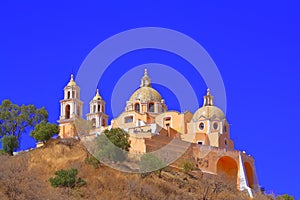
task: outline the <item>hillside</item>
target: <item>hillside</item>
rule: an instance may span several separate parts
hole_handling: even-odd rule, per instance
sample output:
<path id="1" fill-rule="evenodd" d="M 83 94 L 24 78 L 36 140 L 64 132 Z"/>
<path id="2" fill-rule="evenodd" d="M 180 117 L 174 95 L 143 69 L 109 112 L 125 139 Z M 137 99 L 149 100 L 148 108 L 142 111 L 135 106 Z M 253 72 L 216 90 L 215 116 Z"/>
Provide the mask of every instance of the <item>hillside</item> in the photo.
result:
<path id="1" fill-rule="evenodd" d="M 209 199 L 216 200 L 220 199 L 233 200 L 249 200 L 247 195 L 236 190 L 234 187 L 222 182 L 215 177 L 208 178 L 199 171 L 186 174 L 177 169 L 169 167 L 163 170 L 161 178 L 155 172 L 143 178 L 140 174 L 135 174 L 123 173 L 102 165 L 97 168 L 84 162 L 88 154 L 82 144 L 78 141 L 74 141 L 69 145 L 61 143 L 59 139 L 54 140 L 50 140 L 45 146 L 23 154 L 12 157 L 0 156 L 0 200 L 13 199 L 29 199 L 33 200 L 38 199 L 127 199 L 200 199 Z M 86 180 L 87 184 L 86 186 L 69 190 L 64 188 L 54 188 L 50 186 L 49 178 L 54 176 L 55 171 L 62 169 L 69 169 L 74 168 L 78 169 L 78 176 Z M 260 194 L 253 198 L 258 200 L 271 199 L 263 195 Z"/>

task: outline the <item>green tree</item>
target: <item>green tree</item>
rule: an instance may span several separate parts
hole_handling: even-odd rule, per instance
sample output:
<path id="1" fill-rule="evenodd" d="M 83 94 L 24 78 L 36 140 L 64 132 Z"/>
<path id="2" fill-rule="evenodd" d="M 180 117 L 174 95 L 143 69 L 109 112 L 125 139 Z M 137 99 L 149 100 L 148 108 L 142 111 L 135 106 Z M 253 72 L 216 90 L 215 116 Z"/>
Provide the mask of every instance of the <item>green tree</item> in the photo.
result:
<path id="1" fill-rule="evenodd" d="M 104 133 L 109 140 L 116 146 L 124 150 L 129 151 L 130 145 L 129 138 L 129 134 L 124 130 L 120 128 L 113 128 L 109 130 L 108 129 L 104 131 Z"/>
<path id="2" fill-rule="evenodd" d="M 294 197 L 287 194 L 282 194 L 284 195 L 277 196 L 276 199 L 277 200 L 294 200 Z"/>
<path id="3" fill-rule="evenodd" d="M 21 134 L 25 132 L 27 128 L 33 128 L 34 126 L 42 121 L 47 121 L 48 117 L 48 115 L 47 111 L 43 108 L 38 109 L 33 105 L 25 105 L 19 106 L 15 104 L 14 104 L 9 100 L 3 100 L 1 105 L 0 106 L 0 137 L 4 136 L 5 135 L 14 135 L 18 139 L 20 138 Z"/>
<path id="4" fill-rule="evenodd" d="M 32 130 L 30 134 L 34 139 L 38 141 L 42 141 L 44 143 L 48 140 L 54 136 L 54 135 L 59 133 L 59 128 L 56 124 L 52 124 L 48 122 L 44 121 L 40 122 L 42 123 L 37 124 L 34 128 L 34 130 Z"/>
<path id="5" fill-rule="evenodd" d="M 1 140 L 2 142 L 2 147 L 4 151 L 5 152 L 12 156 L 13 155 L 13 151 L 19 147 L 19 142 L 16 136 L 12 135 L 4 135 Z"/>
<path id="6" fill-rule="evenodd" d="M 81 186 L 86 185 L 86 181 L 80 178 L 77 179 L 76 177 L 78 173 L 78 170 L 76 169 L 70 169 L 68 170 L 59 170 L 55 172 L 56 177 L 55 175 L 54 179 L 52 176 L 49 180 L 51 184 L 52 187 L 64 187 L 73 188 L 76 186 L 80 187 Z"/>
<path id="7" fill-rule="evenodd" d="M 105 134 L 102 134 L 96 138 L 96 149 L 94 154 L 97 159 L 104 161 L 117 161 L 121 162 L 125 160 L 126 158 L 125 154 L 122 149 L 117 146 L 111 142 Z"/>
<path id="8" fill-rule="evenodd" d="M 195 168 L 193 164 L 194 163 L 192 163 L 189 161 L 184 161 L 183 164 L 183 170 L 186 174 L 187 173 L 191 171 Z"/>
<path id="9" fill-rule="evenodd" d="M 164 162 L 156 156 L 150 153 L 146 153 L 141 156 L 141 159 L 139 164 L 140 172 L 144 174 L 147 174 L 153 171 L 157 172 L 159 175 L 160 178 L 162 170 L 165 166 Z"/>

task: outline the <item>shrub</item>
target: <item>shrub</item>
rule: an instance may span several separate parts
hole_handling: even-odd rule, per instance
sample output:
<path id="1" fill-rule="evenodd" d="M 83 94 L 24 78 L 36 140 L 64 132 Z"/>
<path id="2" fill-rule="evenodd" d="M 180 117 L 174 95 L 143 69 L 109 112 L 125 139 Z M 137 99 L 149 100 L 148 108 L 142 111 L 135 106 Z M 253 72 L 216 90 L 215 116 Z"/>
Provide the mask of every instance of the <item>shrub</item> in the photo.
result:
<path id="1" fill-rule="evenodd" d="M 88 155 L 85 159 L 85 163 L 88 164 L 92 165 L 94 168 L 98 168 L 100 163 L 98 159 L 97 159 L 93 156 L 92 155 Z"/>
<path id="2" fill-rule="evenodd" d="M 190 161 L 184 161 L 183 164 L 183 169 L 184 173 L 187 173 L 193 170 L 194 168 L 193 162 L 192 164 Z"/>
<path id="3" fill-rule="evenodd" d="M 53 177 L 49 179 L 50 182 L 52 187 L 64 187 L 73 188 L 76 186 L 80 187 L 84 185 L 86 185 L 86 181 L 80 178 L 76 180 L 76 177 L 78 173 L 78 170 L 76 169 L 71 169 L 67 170 L 59 170 L 55 172 L 56 177 L 53 178 Z"/>

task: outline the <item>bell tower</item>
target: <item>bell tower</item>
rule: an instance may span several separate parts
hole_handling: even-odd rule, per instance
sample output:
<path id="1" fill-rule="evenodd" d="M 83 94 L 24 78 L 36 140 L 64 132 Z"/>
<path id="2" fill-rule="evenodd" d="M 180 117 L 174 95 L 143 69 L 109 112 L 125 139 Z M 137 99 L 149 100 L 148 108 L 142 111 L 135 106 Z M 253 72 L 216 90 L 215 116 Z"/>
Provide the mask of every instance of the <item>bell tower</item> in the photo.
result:
<path id="1" fill-rule="evenodd" d="M 71 138 L 77 136 L 77 135 L 74 123 L 76 119 L 78 119 L 82 118 L 82 107 L 83 103 L 80 99 L 80 89 L 79 87 L 74 80 L 74 78 L 73 73 L 69 82 L 65 88 L 64 89 L 64 99 L 60 101 L 60 117 L 58 123 L 59 121 L 60 131 L 59 136 L 62 138 Z"/>
<path id="2" fill-rule="evenodd" d="M 108 117 L 105 113 L 105 102 L 102 98 L 99 93 L 99 91 L 97 88 L 96 94 L 92 100 L 90 102 L 90 112 L 91 113 L 87 114 L 87 120 L 91 121 L 92 122 L 92 126 L 93 128 L 97 128 L 105 126 L 107 126 L 108 118 Z"/>

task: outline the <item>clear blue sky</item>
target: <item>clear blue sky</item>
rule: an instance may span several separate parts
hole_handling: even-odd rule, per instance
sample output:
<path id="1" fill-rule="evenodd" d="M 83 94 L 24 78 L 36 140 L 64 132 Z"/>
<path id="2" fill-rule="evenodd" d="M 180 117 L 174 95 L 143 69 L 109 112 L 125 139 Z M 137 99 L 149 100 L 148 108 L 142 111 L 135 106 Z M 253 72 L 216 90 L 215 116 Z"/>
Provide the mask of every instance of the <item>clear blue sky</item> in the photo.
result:
<path id="1" fill-rule="evenodd" d="M 184 1 L 180 3 L 173 1 L 105 1 L 111 3 L 99 3 L 100 1 L 79 2 L 71 1 L 18 1 L 0 1 L 0 100 L 9 99 L 18 104 L 34 104 L 38 107 L 45 106 L 49 113 L 49 120 L 55 123 L 59 116 L 59 101 L 63 95 L 63 88 L 68 81 L 70 73 L 76 73 L 88 53 L 102 41 L 115 34 L 129 29 L 148 26 L 164 27 L 179 31 L 193 38 L 205 48 L 217 65 L 224 81 L 227 97 L 227 118 L 231 126 L 231 136 L 235 143 L 237 149 L 245 150 L 255 157 L 256 167 L 260 184 L 270 191 L 280 194 L 287 193 L 300 197 L 299 181 L 300 177 L 299 165 L 300 157 L 299 143 L 300 139 L 299 129 L 300 75 L 300 1 L 237 1 L 233 2 L 223 1 L 210 2 L 206 1 Z M 110 67 L 101 83 L 101 95 L 108 101 L 111 97 L 110 84 L 117 80 L 116 71 L 124 72 L 134 66 L 152 62 L 162 63 L 179 68 L 184 66 L 186 74 L 192 72 L 191 67 L 175 56 L 161 51 L 145 50 L 130 53 L 117 59 Z M 170 108 L 176 109 L 178 105 L 169 90 L 157 85 Z M 29 139 L 23 139 L 21 148 L 27 148 L 35 143 Z M 204 93 L 206 84 L 200 83 L 198 90 L 200 98 Z M 191 76 L 191 82 L 199 80 Z M 200 77 L 199 82 L 203 82 Z"/>

